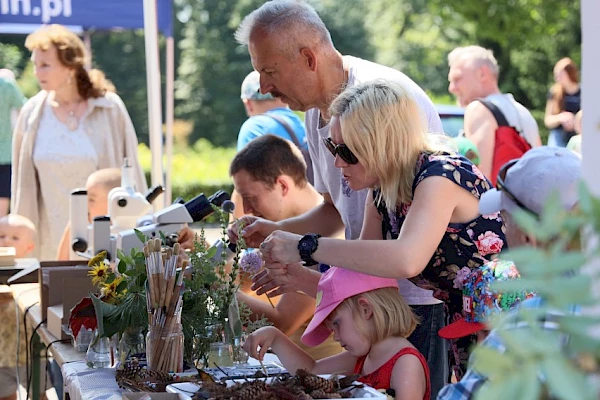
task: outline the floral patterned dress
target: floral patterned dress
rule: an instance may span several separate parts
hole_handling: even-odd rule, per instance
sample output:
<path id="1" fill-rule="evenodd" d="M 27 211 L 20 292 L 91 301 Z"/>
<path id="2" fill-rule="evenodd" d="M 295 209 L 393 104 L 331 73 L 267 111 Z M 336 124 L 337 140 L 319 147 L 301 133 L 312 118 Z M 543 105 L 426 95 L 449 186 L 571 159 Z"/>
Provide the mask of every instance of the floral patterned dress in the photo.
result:
<path id="1" fill-rule="evenodd" d="M 462 305 L 462 292 L 454 283 L 457 273 L 465 267 L 471 270 L 475 269 L 489 261 L 502 250 L 507 248 L 503 223 L 499 212 L 489 215 L 481 215 L 468 223 L 450 223 L 439 245 L 426 267 L 421 274 L 410 279 L 415 284 L 424 289 L 432 290 L 434 296 L 445 303 L 448 319 L 453 320 L 461 317 Z M 471 193 L 478 199 L 485 192 L 491 188 L 491 183 L 469 160 L 462 156 L 448 153 L 424 153 L 418 158 L 412 192 L 426 178 L 434 176 L 445 177 Z M 410 209 L 411 203 L 399 204 L 394 213 L 389 211 L 382 200 L 377 207 L 379 214 L 383 217 L 382 229 L 383 239 L 397 239 L 405 219 Z M 458 380 L 466 369 L 468 358 L 467 350 L 470 345 L 471 337 L 454 341 L 452 348 L 453 367 Z M 379 190 L 374 190 L 374 199 L 377 198 Z"/>

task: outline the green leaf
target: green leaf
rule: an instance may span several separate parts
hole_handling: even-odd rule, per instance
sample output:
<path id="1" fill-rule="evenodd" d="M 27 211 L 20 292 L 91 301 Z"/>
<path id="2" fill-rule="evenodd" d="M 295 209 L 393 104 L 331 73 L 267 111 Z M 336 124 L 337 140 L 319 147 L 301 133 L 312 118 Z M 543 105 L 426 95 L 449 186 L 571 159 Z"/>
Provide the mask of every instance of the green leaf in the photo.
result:
<path id="1" fill-rule="evenodd" d="M 475 392 L 475 399 L 480 400 L 493 400 L 522 399 L 521 394 L 527 383 L 525 380 L 527 376 L 514 372 L 504 379 L 498 380 L 491 379 L 479 388 L 479 390 Z M 515 370 L 515 366 L 513 364 L 513 371 Z"/>
<path id="2" fill-rule="evenodd" d="M 124 259 L 126 256 L 122 250 L 121 249 L 117 249 L 117 258 L 122 259 Z"/>
<path id="3" fill-rule="evenodd" d="M 161 239 L 161 243 L 164 245 L 168 244 L 167 243 L 165 234 L 161 231 L 159 229 L 159 235 Z"/>
<path id="4" fill-rule="evenodd" d="M 117 292 L 120 293 L 126 289 L 128 285 L 128 282 L 125 280 L 124 280 L 120 282 L 116 289 Z"/>
<path id="5" fill-rule="evenodd" d="M 482 346 L 477 346 L 473 352 L 472 355 L 471 361 L 475 370 L 486 376 L 503 376 L 511 372 L 514 368 L 515 359 L 509 354 L 505 353 L 501 353 L 497 350 Z"/>
<path id="6" fill-rule="evenodd" d="M 217 249 L 216 247 L 209 247 L 211 248 L 207 249 L 205 257 L 208 259 L 210 259 L 214 257 L 216 255 Z"/>
<path id="7" fill-rule="evenodd" d="M 134 230 L 134 231 L 139 241 L 143 244 L 145 244 L 148 240 L 148 239 L 145 234 L 140 231 L 141 230 L 135 229 Z"/>
<path id="8" fill-rule="evenodd" d="M 592 214 L 593 210 L 593 200 L 592 195 L 588 188 L 586 184 L 582 181 L 579 185 L 579 197 L 578 206 L 581 211 L 585 214 Z"/>
<path id="9" fill-rule="evenodd" d="M 534 233 L 539 232 L 539 222 L 534 216 L 527 212 L 521 209 L 517 209 L 512 215 L 513 218 L 519 227 L 525 232 L 530 233 Z"/>
<path id="10" fill-rule="evenodd" d="M 100 299 L 94 295 L 90 293 L 90 295 L 94 308 L 97 320 L 97 326 L 99 337 L 108 336 L 113 336 L 111 335 L 106 335 L 105 326 L 104 324 L 105 320 L 116 312 L 116 307 L 113 305 L 104 302 Z"/>
<path id="11" fill-rule="evenodd" d="M 579 400 L 593 400 L 597 398 L 594 390 L 594 386 L 589 384 L 585 376 L 581 371 L 577 370 L 569 360 L 562 356 L 554 356 L 543 359 L 543 371 L 550 394 L 559 399 L 566 400 L 578 399 Z"/>
<path id="12" fill-rule="evenodd" d="M 522 391 L 518 399 L 525 400 L 539 400 L 542 389 L 542 385 L 538 378 L 538 369 L 536 363 L 532 362 L 528 362 L 522 367 L 514 370 L 514 372 L 523 376 L 523 382 Z"/>
<path id="13" fill-rule="evenodd" d="M 127 265 L 123 259 L 121 258 L 119 258 L 119 262 L 118 267 L 117 269 L 120 274 L 124 274 L 127 269 Z"/>

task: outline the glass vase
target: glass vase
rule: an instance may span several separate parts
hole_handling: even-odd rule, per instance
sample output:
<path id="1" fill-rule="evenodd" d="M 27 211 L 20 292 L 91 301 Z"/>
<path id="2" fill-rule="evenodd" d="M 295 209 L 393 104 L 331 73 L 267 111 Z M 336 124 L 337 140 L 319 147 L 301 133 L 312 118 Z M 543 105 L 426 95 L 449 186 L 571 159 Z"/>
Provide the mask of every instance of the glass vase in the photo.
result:
<path id="1" fill-rule="evenodd" d="M 210 351 L 208 357 L 208 368 L 215 368 L 229 366 L 233 366 L 234 362 L 233 357 L 233 350 L 232 345 L 228 342 L 214 342 L 210 344 Z"/>
<path id="2" fill-rule="evenodd" d="M 130 357 L 146 353 L 146 347 L 145 338 L 142 327 L 137 327 L 133 328 L 127 328 L 123 333 L 119 342 L 119 352 L 120 358 L 123 362 Z"/>
<path id="3" fill-rule="evenodd" d="M 183 361 L 184 337 L 181 324 L 176 324 L 172 327 L 165 327 L 153 326 L 149 327 L 148 333 L 146 337 L 146 349 L 148 368 L 151 370 L 174 373 L 183 372 Z"/>
<path id="4" fill-rule="evenodd" d="M 89 368 L 107 368 L 113 365 L 114 358 L 113 351 L 110 345 L 110 341 L 108 337 L 99 337 L 97 329 L 86 353 L 86 363 Z"/>
<path id="5" fill-rule="evenodd" d="M 232 343 L 233 351 L 233 364 L 246 364 L 249 358 L 249 354 L 243 349 L 246 339 L 246 334 L 243 333 L 241 336 L 235 337 L 233 339 L 233 345 Z"/>

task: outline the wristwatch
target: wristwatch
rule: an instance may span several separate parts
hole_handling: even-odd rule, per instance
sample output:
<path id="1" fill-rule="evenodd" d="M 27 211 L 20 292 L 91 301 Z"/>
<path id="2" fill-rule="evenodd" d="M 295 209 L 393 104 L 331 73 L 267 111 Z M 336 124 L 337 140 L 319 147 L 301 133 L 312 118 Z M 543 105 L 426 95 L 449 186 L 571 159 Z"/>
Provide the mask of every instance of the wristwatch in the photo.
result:
<path id="1" fill-rule="evenodd" d="M 298 248 L 300 256 L 305 266 L 310 266 L 318 264 L 312 257 L 312 254 L 317 250 L 318 246 L 318 239 L 322 235 L 312 233 L 308 233 L 302 237 L 299 241 Z"/>

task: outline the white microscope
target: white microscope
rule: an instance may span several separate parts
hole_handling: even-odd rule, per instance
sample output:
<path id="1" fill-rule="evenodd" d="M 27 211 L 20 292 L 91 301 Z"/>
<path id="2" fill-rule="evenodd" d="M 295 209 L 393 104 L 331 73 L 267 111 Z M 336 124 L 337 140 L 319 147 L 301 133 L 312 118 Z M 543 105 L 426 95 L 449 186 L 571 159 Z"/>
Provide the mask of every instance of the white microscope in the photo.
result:
<path id="1" fill-rule="evenodd" d="M 230 198 L 229 194 L 223 191 L 218 191 L 208 198 L 203 193 L 186 202 L 179 201 L 153 214 L 148 214 L 151 208 L 151 202 L 163 191 L 162 187 L 154 188 L 146 197 L 134 189 L 131 167 L 126 160 L 123 166 L 121 187 L 114 188 L 109 192 L 108 199 L 109 215 L 95 218 L 91 226 L 87 222 L 87 202 L 86 191 L 81 189 L 73 191 L 71 195 L 71 259 L 89 258 L 103 250 L 107 251 L 108 259 L 113 261 L 116 257 L 116 249 L 122 250 L 125 254 L 129 254 L 132 248 L 139 248 L 144 247 L 137 236 L 136 230 L 150 238 L 160 237 L 161 231 L 168 239 L 173 237 L 187 224 L 201 221 L 214 212 L 213 205 L 219 207 Z"/>
<path id="2" fill-rule="evenodd" d="M 136 227 L 138 219 L 147 214 L 152 208 L 151 203 L 164 189 L 160 186 L 153 188 L 146 196 L 138 192 L 133 177 L 133 168 L 125 157 L 121 173 L 121 186 L 112 189 L 108 195 L 108 208 L 109 216 L 96 217 L 92 223 L 88 224 L 87 193 L 86 189 L 76 189 L 71 194 L 70 208 L 71 234 L 70 241 L 71 245 L 69 257 L 73 260 L 91 257 L 99 251 L 104 250 L 111 254 L 115 254 L 115 249 L 111 242 L 111 234 Z"/>

